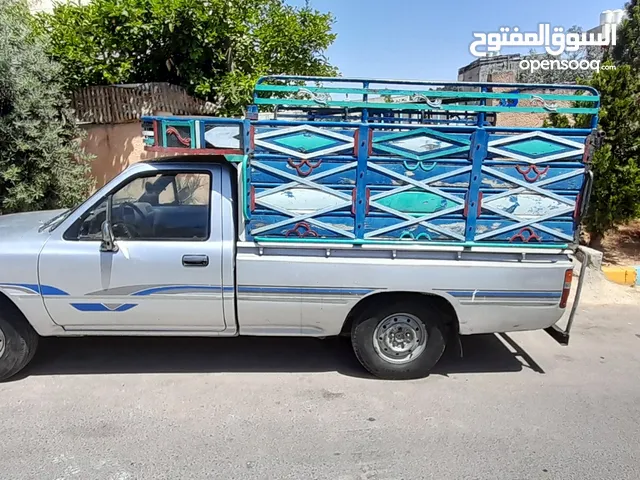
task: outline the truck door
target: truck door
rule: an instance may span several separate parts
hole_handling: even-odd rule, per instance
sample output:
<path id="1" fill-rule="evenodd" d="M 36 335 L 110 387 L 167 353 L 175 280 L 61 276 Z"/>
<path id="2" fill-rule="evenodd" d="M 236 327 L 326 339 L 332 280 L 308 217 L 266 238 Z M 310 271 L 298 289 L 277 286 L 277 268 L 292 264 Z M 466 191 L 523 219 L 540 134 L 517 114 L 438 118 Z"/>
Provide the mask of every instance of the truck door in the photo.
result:
<path id="1" fill-rule="evenodd" d="M 219 167 L 201 168 L 197 166 L 168 170 L 161 165 L 153 170 L 142 170 L 125 179 L 88 209 L 64 232 L 55 231 L 41 253 L 39 264 L 40 284 L 53 285 L 63 293 L 53 296 L 43 296 L 46 307 L 55 323 L 71 329 L 112 330 L 177 331 L 186 330 L 221 331 L 226 329 L 223 311 L 222 256 L 223 245 L 220 219 L 221 207 L 221 171 Z M 117 247 L 115 252 L 101 251 L 101 226 L 106 218 L 108 207 Z"/>

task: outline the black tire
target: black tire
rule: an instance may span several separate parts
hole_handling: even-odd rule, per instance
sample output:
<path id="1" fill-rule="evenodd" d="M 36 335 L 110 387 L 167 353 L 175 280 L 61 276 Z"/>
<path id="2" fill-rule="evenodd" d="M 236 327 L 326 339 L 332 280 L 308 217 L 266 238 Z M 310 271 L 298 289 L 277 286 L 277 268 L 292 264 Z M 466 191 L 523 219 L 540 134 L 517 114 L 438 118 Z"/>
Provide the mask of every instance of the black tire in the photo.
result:
<path id="1" fill-rule="evenodd" d="M 445 318 L 434 305 L 430 305 L 427 301 L 418 301 L 410 299 L 396 301 L 386 306 L 383 302 L 372 305 L 358 317 L 354 319 L 351 334 L 352 347 L 360 363 L 372 374 L 380 379 L 397 380 L 420 378 L 426 377 L 442 356 L 446 345 L 446 327 L 444 322 Z M 392 363 L 379 354 L 374 345 L 374 333 L 379 324 L 387 318 L 403 314 L 409 314 L 422 323 L 427 334 L 424 348 L 420 354 L 404 363 Z"/>
<path id="2" fill-rule="evenodd" d="M 36 351 L 39 337 L 16 307 L 13 305 L 7 307 L 6 302 L 1 303 L 0 320 L 0 328 L 4 342 L 4 347 L 0 346 L 0 382 L 6 380 L 20 372 L 32 359 Z"/>

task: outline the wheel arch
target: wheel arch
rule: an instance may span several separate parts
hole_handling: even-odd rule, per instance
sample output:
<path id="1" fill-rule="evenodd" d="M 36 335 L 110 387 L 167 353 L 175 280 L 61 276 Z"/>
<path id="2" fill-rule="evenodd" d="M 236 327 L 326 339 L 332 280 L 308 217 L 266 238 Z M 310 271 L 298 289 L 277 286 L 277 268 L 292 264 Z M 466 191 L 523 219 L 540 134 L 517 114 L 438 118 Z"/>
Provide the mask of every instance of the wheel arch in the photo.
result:
<path id="1" fill-rule="evenodd" d="M 9 295 L 0 288 L 0 312 L 7 311 L 14 313 L 14 318 L 18 318 L 36 332 L 39 336 L 52 336 L 64 334 L 64 330 L 59 326 L 53 323 L 49 315 L 44 306 L 43 299 L 40 295 L 29 295 L 27 301 L 26 299 L 22 302 L 17 302 Z"/>
<path id="2" fill-rule="evenodd" d="M 365 311 L 379 302 L 384 302 L 386 303 L 405 300 L 419 301 L 436 308 L 443 316 L 449 332 L 451 336 L 457 336 L 459 332 L 459 315 L 452 301 L 444 296 L 429 292 L 405 291 L 377 291 L 362 298 L 352 307 L 346 317 L 341 330 L 341 335 L 350 335 L 353 321 Z"/>

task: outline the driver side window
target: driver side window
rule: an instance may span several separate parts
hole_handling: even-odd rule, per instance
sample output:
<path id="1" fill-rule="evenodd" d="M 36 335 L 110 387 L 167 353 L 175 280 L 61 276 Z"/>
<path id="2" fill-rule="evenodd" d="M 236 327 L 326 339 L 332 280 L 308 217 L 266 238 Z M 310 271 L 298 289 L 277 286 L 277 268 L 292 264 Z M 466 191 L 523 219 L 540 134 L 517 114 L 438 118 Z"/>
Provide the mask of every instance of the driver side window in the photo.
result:
<path id="1" fill-rule="evenodd" d="M 211 178 L 209 173 L 188 173 L 159 174 L 135 178 L 112 194 L 111 224 L 115 238 L 122 240 L 180 240 L 203 241 L 209 238 L 209 222 Z M 106 198 L 84 215 L 80 222 L 76 239 L 81 240 L 101 240 L 101 226 L 107 217 L 108 202 Z"/>

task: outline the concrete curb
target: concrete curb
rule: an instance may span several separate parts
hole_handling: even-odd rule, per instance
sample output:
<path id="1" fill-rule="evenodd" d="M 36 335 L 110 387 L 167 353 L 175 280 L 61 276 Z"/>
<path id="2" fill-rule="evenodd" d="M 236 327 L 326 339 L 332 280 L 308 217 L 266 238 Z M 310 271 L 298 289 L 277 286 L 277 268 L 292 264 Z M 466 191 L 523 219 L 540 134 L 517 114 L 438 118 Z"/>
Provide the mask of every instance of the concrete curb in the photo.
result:
<path id="1" fill-rule="evenodd" d="M 593 269 L 602 271 L 606 279 L 612 282 L 623 285 L 632 286 L 640 285 L 640 266 L 602 266 L 603 257 L 603 253 L 597 250 L 582 245 L 579 249 L 587 253 L 588 263 L 587 267 Z"/>
<path id="2" fill-rule="evenodd" d="M 606 266 L 602 266 L 602 270 L 605 276 L 608 280 L 618 284 L 625 285 L 636 285 L 638 280 L 638 271 L 639 267 Z"/>

